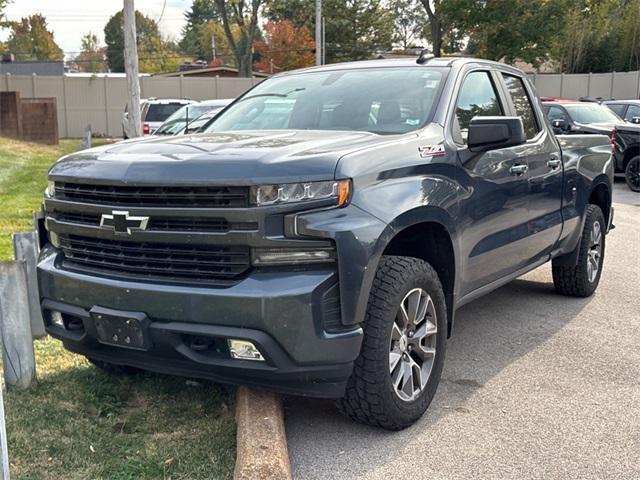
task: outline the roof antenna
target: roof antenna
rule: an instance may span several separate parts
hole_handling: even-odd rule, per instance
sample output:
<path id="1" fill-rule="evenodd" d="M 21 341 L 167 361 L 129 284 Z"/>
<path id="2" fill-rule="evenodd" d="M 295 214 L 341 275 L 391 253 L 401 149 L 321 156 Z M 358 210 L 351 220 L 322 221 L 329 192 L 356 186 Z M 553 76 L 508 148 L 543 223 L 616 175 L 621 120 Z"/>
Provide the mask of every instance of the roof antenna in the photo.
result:
<path id="1" fill-rule="evenodd" d="M 421 65 L 426 63 L 431 59 L 436 57 L 434 55 L 429 53 L 428 49 L 424 48 L 426 49 L 422 49 L 416 61 L 416 63 Z"/>

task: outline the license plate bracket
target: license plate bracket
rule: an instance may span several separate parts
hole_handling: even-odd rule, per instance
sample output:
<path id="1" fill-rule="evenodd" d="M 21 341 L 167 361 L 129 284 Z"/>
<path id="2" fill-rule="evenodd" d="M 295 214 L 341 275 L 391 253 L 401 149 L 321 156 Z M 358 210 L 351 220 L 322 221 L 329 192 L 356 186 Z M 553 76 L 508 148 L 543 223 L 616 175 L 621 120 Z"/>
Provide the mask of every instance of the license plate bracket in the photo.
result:
<path id="1" fill-rule="evenodd" d="M 96 331 L 98 341 L 102 344 L 137 350 L 148 350 L 151 346 L 148 330 L 150 321 L 144 313 L 120 311 L 99 307 L 95 307 L 90 310 L 90 314 L 93 320 Z"/>

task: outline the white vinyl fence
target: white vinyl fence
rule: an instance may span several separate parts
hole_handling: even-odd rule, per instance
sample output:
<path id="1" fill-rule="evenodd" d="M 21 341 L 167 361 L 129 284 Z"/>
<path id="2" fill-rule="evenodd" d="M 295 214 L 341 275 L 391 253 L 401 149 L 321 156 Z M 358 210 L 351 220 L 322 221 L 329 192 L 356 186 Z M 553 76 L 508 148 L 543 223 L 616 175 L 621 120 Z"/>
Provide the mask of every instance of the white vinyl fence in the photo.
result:
<path id="1" fill-rule="evenodd" d="M 0 77 L 0 91 L 18 91 L 22 97 L 55 97 L 57 101 L 57 109 L 59 132 L 60 137 L 82 137 L 85 128 L 90 125 L 94 134 L 118 137 L 122 135 L 121 121 L 127 98 L 126 78 L 102 77 L 32 76 L 19 76 L 7 74 Z M 193 78 L 181 77 L 141 77 L 141 97 L 176 98 L 189 98 L 195 100 L 234 98 L 262 80 L 257 78 L 231 78 L 227 77 Z"/>
<path id="2" fill-rule="evenodd" d="M 60 137 L 81 137 L 87 125 L 91 125 L 94 134 L 118 137 L 122 135 L 121 118 L 127 98 L 125 78 L 102 77 L 16 76 L 5 74 L 0 79 L 0 91 L 19 91 L 22 97 L 57 97 L 59 132 Z M 593 74 L 531 74 L 530 78 L 541 96 L 557 96 L 573 98 L 584 96 L 624 99 L 640 98 L 640 71 Z M 203 78 L 181 77 L 141 77 L 142 97 L 189 98 L 196 100 L 228 98 L 236 97 L 261 80 L 256 78 L 231 78 L 225 77 Z"/>

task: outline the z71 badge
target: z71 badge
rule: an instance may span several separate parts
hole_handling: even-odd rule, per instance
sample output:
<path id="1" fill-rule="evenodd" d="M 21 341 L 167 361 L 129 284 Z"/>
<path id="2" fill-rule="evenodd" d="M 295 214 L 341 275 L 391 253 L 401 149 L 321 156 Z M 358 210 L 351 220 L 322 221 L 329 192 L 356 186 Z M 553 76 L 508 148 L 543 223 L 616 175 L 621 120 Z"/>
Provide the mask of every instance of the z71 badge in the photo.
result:
<path id="1" fill-rule="evenodd" d="M 417 148 L 422 158 L 433 156 L 440 156 L 445 154 L 445 148 L 443 144 L 437 145 L 431 145 L 421 146 Z"/>

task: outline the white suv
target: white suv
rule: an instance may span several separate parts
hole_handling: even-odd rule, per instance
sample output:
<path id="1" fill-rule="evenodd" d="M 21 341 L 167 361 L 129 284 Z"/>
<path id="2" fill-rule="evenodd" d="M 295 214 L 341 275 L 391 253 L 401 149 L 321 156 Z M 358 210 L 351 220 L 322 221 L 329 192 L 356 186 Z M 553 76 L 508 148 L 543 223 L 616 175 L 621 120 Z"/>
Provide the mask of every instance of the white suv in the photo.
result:
<path id="1" fill-rule="evenodd" d="M 194 103 L 193 101 L 185 99 L 165 99 L 149 98 L 147 99 L 142 99 L 140 107 L 141 111 L 142 129 L 143 135 L 148 135 L 153 134 L 158 127 L 170 116 L 183 106 Z M 126 105 L 122 120 L 123 137 L 126 139 L 132 137 L 132 132 L 130 132 L 128 113 L 128 105 Z"/>

